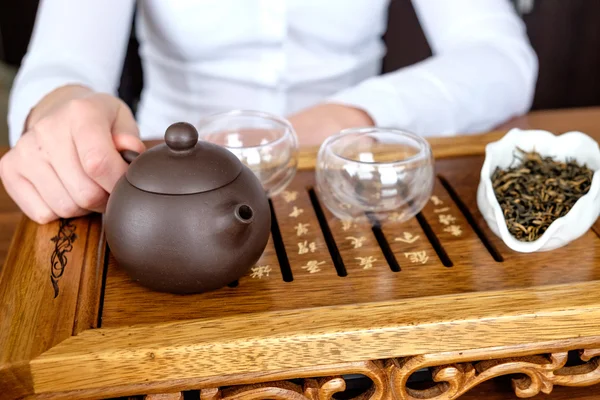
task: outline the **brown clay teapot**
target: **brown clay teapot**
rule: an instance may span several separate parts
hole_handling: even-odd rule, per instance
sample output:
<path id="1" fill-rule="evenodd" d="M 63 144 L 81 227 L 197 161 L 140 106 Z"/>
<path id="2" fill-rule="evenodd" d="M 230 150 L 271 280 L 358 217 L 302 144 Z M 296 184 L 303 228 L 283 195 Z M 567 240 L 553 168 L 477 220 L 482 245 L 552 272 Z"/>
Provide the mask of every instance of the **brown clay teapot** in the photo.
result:
<path id="1" fill-rule="evenodd" d="M 170 126 L 165 133 L 165 142 L 135 157 L 128 153 L 122 157 L 133 159 L 127 172 L 117 183 L 109 198 L 105 215 L 105 234 L 110 249 L 118 263 L 135 281 L 154 290 L 181 294 L 202 292 L 223 287 L 244 275 L 259 258 L 266 247 L 270 231 L 271 217 L 268 200 L 260 182 L 250 170 L 225 148 L 198 140 L 198 132 L 191 124 L 177 123 Z"/>

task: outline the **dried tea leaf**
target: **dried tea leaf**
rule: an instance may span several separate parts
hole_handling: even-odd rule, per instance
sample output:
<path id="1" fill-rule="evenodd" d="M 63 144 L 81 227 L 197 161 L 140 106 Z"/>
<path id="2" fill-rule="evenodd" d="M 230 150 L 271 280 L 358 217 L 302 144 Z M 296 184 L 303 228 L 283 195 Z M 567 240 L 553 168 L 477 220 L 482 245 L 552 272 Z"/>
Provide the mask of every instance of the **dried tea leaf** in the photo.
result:
<path id="1" fill-rule="evenodd" d="M 586 194 L 590 189 L 593 175 L 593 171 L 585 165 L 581 166 L 575 160 L 557 161 L 550 157 L 544 157 L 535 151 L 526 152 L 517 147 L 511 166 L 505 170 L 496 168 L 491 178 L 494 191 L 504 215 L 509 232 L 519 240 L 528 242 L 537 240 L 555 220 L 567 214 L 580 197 Z"/>

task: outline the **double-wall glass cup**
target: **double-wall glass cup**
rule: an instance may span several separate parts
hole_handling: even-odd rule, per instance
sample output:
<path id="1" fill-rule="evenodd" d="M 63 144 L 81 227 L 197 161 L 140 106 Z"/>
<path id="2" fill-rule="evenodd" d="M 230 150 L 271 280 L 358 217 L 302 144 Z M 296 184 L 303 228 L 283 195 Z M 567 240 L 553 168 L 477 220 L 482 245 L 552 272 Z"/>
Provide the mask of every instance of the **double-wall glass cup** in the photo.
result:
<path id="1" fill-rule="evenodd" d="M 225 147 L 239 158 L 245 165 L 251 169 L 261 182 L 268 196 L 272 197 L 284 190 L 294 177 L 296 173 L 298 160 L 298 140 L 293 128 L 287 120 L 268 113 L 250 110 L 236 110 L 209 116 L 201 120 L 197 127 L 200 139 Z"/>
<path id="2" fill-rule="evenodd" d="M 431 196 L 434 180 L 434 168 L 432 152 L 428 142 L 420 136 L 402 130 L 378 128 L 361 128 L 345 130 L 327 139 L 320 148 L 317 159 L 316 174 L 317 189 L 321 200 L 336 217 L 343 220 L 369 218 L 381 221 L 393 215 L 396 222 L 403 222 L 415 216 L 424 206 Z"/>

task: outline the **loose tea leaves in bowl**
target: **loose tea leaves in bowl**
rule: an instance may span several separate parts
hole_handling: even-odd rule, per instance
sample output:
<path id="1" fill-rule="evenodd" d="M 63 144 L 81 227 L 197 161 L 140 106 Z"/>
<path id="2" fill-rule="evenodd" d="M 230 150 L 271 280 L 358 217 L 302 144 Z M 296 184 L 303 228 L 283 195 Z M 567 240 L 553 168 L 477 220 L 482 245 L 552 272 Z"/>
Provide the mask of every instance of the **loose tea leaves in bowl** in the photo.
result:
<path id="1" fill-rule="evenodd" d="M 537 241 L 555 220 L 567 214 L 577 201 L 581 197 L 589 191 L 592 181 L 593 171 L 585 165 L 581 166 L 573 160 L 563 162 L 555 160 L 551 157 L 544 157 L 535 151 L 527 152 L 517 147 L 515 157 L 517 165 L 504 170 L 497 167 L 491 177 L 494 192 L 502 210 L 509 231 L 516 239 L 526 242 Z"/>

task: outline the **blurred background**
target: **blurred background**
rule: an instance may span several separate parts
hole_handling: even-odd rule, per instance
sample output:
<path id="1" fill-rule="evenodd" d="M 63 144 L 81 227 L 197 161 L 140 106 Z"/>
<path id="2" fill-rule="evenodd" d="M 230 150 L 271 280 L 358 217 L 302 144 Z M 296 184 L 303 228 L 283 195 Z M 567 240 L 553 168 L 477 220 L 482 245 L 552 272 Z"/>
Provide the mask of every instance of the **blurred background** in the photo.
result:
<path id="1" fill-rule="evenodd" d="M 600 1 L 583 0 L 511 0 L 526 24 L 531 42 L 538 55 L 540 64 L 539 75 L 533 109 L 549 109 L 593 106 L 600 105 L 600 26 L 597 22 L 597 17 L 600 13 Z M 5 1 L 0 7 L 0 145 L 7 145 L 6 110 L 11 83 L 26 51 L 37 11 L 38 0 L 21 0 L 17 1 Z M 388 50 L 382 73 L 407 66 L 431 56 L 431 52 L 415 14 L 410 0 L 392 0 L 390 4 L 388 29 L 384 37 Z M 137 41 L 132 35 L 118 94 L 134 109 L 143 84 L 143 74 L 137 54 Z M 404 40 L 408 35 L 412 40 Z"/>

